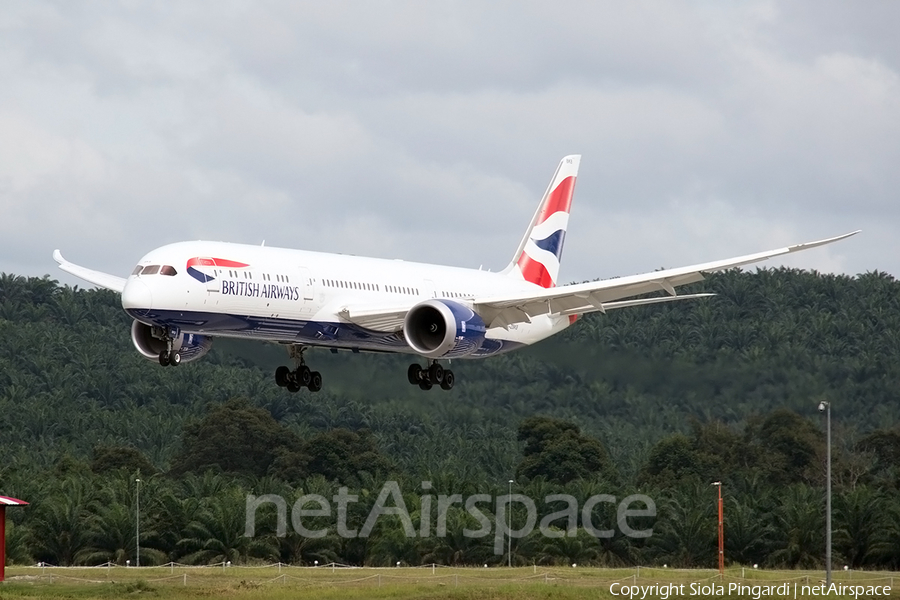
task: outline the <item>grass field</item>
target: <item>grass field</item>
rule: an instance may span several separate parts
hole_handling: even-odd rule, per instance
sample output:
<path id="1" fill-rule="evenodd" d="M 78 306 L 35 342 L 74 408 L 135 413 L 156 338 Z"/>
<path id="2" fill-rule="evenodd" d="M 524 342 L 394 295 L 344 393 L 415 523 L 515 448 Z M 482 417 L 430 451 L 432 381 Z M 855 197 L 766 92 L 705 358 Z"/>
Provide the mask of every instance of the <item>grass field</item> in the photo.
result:
<path id="1" fill-rule="evenodd" d="M 275 565 L 267 567 L 220 567 L 76 568 L 7 567 L 5 584 L 0 585 L 0 599 L 162 598 L 171 599 L 226 598 L 278 600 L 283 599 L 422 599 L 500 600 L 622 598 L 610 593 L 611 584 L 628 585 L 683 584 L 683 597 L 699 598 L 716 596 L 717 586 L 722 586 L 719 596 L 748 599 L 755 597 L 751 586 L 789 584 L 790 598 L 797 583 L 797 597 L 817 597 L 811 594 L 802 595 L 802 585 L 818 585 L 825 578 L 822 571 L 765 571 L 737 568 L 728 568 L 723 579 L 713 570 L 558 568 L 455 568 L 439 567 L 401 568 L 305 568 Z M 835 583 L 857 586 L 892 586 L 891 598 L 900 598 L 900 573 L 839 571 L 834 574 Z M 744 591 L 728 588 L 729 584 L 748 586 Z M 860 598 L 885 597 L 863 593 Z M 646 597 L 664 597 L 652 591 Z M 669 598 L 682 597 L 673 593 Z"/>

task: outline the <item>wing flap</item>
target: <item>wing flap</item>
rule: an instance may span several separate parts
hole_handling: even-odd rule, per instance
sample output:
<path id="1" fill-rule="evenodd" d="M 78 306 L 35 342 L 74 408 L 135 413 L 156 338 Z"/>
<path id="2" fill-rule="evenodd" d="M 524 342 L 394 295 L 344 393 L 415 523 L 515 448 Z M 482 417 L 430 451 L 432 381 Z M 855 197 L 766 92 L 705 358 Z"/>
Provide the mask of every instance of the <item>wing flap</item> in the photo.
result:
<path id="1" fill-rule="evenodd" d="M 338 313 L 340 317 L 352 323 L 369 330 L 387 333 L 397 332 L 402 330 L 406 314 L 413 306 L 376 307 L 366 308 L 349 306 L 341 309 Z"/>
<path id="2" fill-rule="evenodd" d="M 86 268 L 67 261 L 58 249 L 53 252 L 53 258 L 58 264 L 60 269 L 88 282 L 103 288 L 115 291 L 121 294 L 125 287 L 126 279 L 116 276 Z"/>

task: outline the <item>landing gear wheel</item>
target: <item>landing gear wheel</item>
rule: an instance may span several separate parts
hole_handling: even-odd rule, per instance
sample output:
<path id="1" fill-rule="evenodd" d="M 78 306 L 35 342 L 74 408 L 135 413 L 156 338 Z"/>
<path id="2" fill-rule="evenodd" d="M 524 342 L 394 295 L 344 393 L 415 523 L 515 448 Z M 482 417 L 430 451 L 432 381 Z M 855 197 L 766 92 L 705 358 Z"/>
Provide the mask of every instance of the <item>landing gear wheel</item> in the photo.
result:
<path id="1" fill-rule="evenodd" d="M 169 365 L 174 367 L 180 365 L 182 359 L 180 353 L 174 352 L 169 355 Z"/>
<path id="2" fill-rule="evenodd" d="M 287 387 L 290 381 L 290 369 L 285 366 L 279 366 L 275 372 L 275 378 L 276 384 L 280 387 Z"/>
<path id="3" fill-rule="evenodd" d="M 446 369 L 448 370 L 444 370 L 443 377 L 440 385 L 443 390 L 450 390 L 453 388 L 455 381 L 455 377 L 452 370 Z"/>
<path id="4" fill-rule="evenodd" d="M 302 387 L 297 381 L 292 378 L 286 385 L 287 390 L 292 393 L 296 393 L 300 391 Z"/>
<path id="5" fill-rule="evenodd" d="M 426 391 L 430 390 L 433 386 L 433 384 L 428 380 L 423 379 L 423 380 L 418 383 L 419 387 L 423 390 Z"/>
<path id="6" fill-rule="evenodd" d="M 309 386 L 311 381 L 311 372 L 308 366 L 304 365 L 300 365 L 296 371 L 295 376 L 300 385 L 304 387 Z"/>
<path id="7" fill-rule="evenodd" d="M 317 371 L 312 371 L 309 375 L 308 389 L 312 392 L 319 392 L 322 388 L 322 378 L 321 374 Z"/>
<path id="8" fill-rule="evenodd" d="M 422 378 L 422 372 L 423 370 L 419 364 L 414 363 L 409 365 L 408 372 L 408 380 L 411 385 L 418 385 Z"/>
<path id="9" fill-rule="evenodd" d="M 444 370 L 442 366 L 436 362 L 429 367 L 428 372 L 428 376 L 429 382 L 433 385 L 439 385 L 442 383 L 444 376 Z"/>
<path id="10" fill-rule="evenodd" d="M 159 357 L 159 364 L 162 366 L 169 366 L 169 352 L 164 350 L 164 351 L 160 352 Z"/>

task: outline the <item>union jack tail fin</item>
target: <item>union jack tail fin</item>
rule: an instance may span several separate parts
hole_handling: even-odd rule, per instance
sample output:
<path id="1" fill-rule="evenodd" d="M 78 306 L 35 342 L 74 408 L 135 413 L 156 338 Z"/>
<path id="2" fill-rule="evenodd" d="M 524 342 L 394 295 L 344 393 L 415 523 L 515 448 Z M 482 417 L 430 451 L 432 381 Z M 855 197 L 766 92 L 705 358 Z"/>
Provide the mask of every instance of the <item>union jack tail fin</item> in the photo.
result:
<path id="1" fill-rule="evenodd" d="M 580 161 L 580 155 L 570 155 L 562 159 L 550 184 L 510 264 L 505 271 L 507 275 L 525 280 L 546 288 L 556 287 L 564 242 L 577 173 Z"/>

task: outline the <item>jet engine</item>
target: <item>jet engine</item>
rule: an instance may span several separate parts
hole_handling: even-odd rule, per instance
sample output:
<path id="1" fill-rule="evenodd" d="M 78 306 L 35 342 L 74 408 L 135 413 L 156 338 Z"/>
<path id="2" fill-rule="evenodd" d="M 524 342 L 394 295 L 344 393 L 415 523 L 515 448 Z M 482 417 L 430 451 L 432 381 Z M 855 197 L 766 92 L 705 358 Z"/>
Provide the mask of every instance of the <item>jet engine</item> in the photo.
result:
<path id="1" fill-rule="evenodd" d="M 453 358 L 469 355 L 480 348 L 485 338 L 486 327 L 481 317 L 468 307 L 457 302 L 444 299 L 426 300 L 416 305 L 407 313 L 404 323 L 404 334 L 407 344 L 419 354 L 429 358 Z"/>
<path id="2" fill-rule="evenodd" d="M 151 326 L 136 320 L 132 323 L 131 334 L 133 344 L 140 354 L 150 360 L 158 361 L 161 353 L 167 350 L 167 344 L 165 340 L 153 336 L 153 330 Z M 180 354 L 180 362 L 189 362 L 200 358 L 209 352 L 212 344 L 212 339 L 205 336 L 181 332 L 173 342 L 172 352 Z"/>

